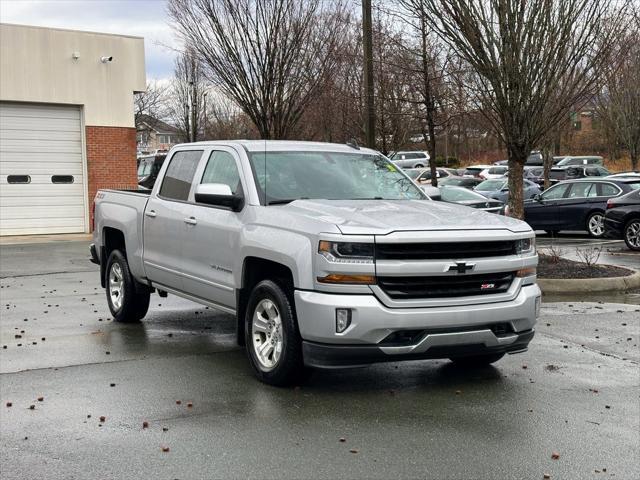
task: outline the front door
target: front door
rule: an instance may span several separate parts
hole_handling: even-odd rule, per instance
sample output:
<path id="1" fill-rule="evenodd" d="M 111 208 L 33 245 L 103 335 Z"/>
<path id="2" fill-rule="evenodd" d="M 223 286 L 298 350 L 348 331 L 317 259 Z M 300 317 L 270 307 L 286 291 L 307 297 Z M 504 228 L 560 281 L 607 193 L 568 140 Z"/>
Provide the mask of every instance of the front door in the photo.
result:
<path id="1" fill-rule="evenodd" d="M 567 192 L 569 184 L 557 184 L 541 194 L 540 200 L 527 203 L 525 207 L 525 221 L 535 230 L 558 230 L 561 223 L 559 215 L 564 201 L 564 197 Z"/>
<path id="2" fill-rule="evenodd" d="M 179 290 L 183 289 L 183 274 L 184 270 L 181 257 L 183 238 L 188 226 L 184 219 L 189 218 L 190 206 L 187 202 L 192 184 L 203 150 L 186 150 L 176 152 L 169 160 L 168 166 L 159 188 L 155 188 L 148 202 L 143 219 L 144 266 L 147 278 L 156 283 Z"/>
<path id="3" fill-rule="evenodd" d="M 235 291 L 234 276 L 237 265 L 233 262 L 238 256 L 243 212 L 234 212 L 229 208 L 195 203 L 192 192 L 190 200 L 194 202 L 191 206 L 192 224 L 188 226 L 182 245 L 182 254 L 185 268 L 190 274 L 183 279 L 185 292 L 229 308 L 235 308 Z M 217 147 L 210 154 L 203 169 L 198 170 L 196 184 L 215 183 L 228 185 L 233 193 L 242 191 L 240 166 L 234 150 Z"/>

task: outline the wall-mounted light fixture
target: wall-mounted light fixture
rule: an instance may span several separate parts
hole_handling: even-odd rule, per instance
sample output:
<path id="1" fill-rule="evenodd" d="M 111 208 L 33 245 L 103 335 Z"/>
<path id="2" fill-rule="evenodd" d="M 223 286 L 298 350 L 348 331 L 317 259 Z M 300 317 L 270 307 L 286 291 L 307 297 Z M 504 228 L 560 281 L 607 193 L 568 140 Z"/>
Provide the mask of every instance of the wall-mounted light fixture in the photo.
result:
<path id="1" fill-rule="evenodd" d="M 102 63 L 112 62 L 113 58 L 112 56 L 102 56 L 100 59 Z"/>

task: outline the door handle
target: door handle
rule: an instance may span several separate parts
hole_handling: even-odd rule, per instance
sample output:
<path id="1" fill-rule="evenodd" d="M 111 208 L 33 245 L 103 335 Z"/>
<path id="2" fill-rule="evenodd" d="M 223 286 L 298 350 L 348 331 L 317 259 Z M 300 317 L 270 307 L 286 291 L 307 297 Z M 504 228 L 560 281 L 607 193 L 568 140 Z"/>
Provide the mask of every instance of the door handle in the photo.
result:
<path id="1" fill-rule="evenodd" d="M 154 210 L 150 210 L 145 212 L 145 215 L 149 217 L 154 218 L 158 215 L 157 214 Z"/>
<path id="2" fill-rule="evenodd" d="M 195 225 L 197 224 L 197 220 L 193 217 L 187 217 L 189 218 L 185 218 L 184 221 L 185 223 L 191 225 Z"/>

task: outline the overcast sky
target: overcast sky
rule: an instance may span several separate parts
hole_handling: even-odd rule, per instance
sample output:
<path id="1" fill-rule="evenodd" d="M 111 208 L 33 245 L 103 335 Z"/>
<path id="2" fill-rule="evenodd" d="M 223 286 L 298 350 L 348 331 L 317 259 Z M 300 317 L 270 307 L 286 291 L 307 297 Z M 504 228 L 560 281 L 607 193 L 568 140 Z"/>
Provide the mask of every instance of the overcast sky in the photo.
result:
<path id="1" fill-rule="evenodd" d="M 174 54 L 172 49 L 179 46 L 171 28 L 167 25 L 166 0 L 0 0 L 0 21 L 4 23 L 13 23 L 131 35 L 144 37 L 145 41 L 147 79 L 163 79 L 172 76 Z"/>

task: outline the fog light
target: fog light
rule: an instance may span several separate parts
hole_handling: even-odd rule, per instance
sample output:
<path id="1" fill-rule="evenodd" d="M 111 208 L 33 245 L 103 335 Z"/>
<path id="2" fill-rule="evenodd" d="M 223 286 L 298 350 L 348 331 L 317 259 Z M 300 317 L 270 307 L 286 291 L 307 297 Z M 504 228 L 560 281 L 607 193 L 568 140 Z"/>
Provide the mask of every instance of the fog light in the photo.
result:
<path id="1" fill-rule="evenodd" d="M 540 315 L 541 303 L 541 297 L 536 297 L 535 302 L 535 316 L 537 319 Z"/>
<path id="2" fill-rule="evenodd" d="M 342 333 L 350 326 L 351 322 L 352 315 L 351 313 L 351 309 L 336 309 L 336 333 Z"/>

